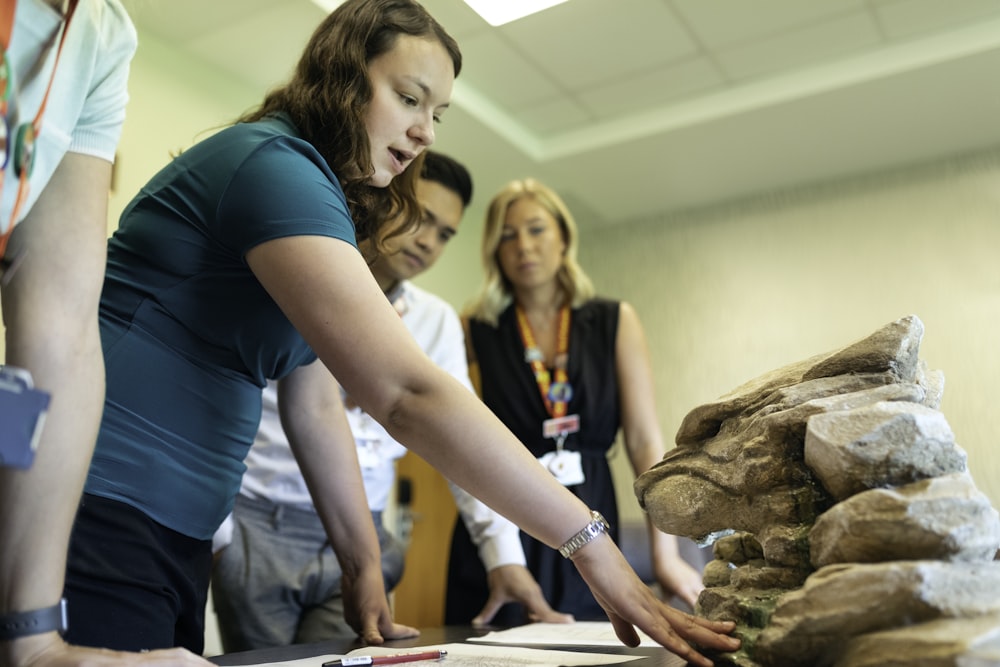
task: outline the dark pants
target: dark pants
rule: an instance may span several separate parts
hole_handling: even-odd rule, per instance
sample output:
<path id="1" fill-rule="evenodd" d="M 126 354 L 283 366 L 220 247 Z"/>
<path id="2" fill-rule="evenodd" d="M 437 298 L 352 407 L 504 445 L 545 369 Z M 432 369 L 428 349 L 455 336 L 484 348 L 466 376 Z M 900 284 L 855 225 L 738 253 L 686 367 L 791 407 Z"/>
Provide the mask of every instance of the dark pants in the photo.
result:
<path id="1" fill-rule="evenodd" d="M 132 651 L 148 650 L 181 646 L 199 655 L 203 652 L 205 608 L 212 562 L 211 542 L 188 537 L 162 526 L 137 509 L 121 502 L 84 494 L 71 536 L 66 585 L 69 626 L 65 639 L 72 644 Z"/>

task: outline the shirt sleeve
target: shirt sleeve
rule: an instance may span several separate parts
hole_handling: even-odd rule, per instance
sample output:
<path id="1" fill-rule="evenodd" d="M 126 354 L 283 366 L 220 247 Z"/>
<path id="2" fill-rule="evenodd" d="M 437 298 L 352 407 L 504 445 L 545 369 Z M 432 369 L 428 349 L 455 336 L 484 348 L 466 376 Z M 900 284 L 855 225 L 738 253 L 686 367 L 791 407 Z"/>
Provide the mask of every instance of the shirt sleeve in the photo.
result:
<path id="1" fill-rule="evenodd" d="M 477 499 L 450 481 L 449 486 L 461 517 L 473 542 L 477 547 L 480 558 L 487 572 L 503 565 L 515 564 L 525 566 L 526 562 L 518 526 L 493 510 Z"/>
<path id="2" fill-rule="evenodd" d="M 224 548 L 231 544 L 233 538 L 235 523 L 231 512 L 223 521 L 213 536 L 212 541 L 212 553 L 215 554 Z"/>
<path id="3" fill-rule="evenodd" d="M 356 247 L 355 229 L 343 190 L 317 151 L 305 141 L 285 136 L 275 136 L 259 144 L 254 151 L 243 160 L 232 175 L 213 221 L 221 238 L 230 239 L 234 249 L 243 255 L 251 248 L 266 241 L 289 236 L 325 236 L 340 239 Z"/>
<path id="4" fill-rule="evenodd" d="M 418 339 L 427 339 L 425 352 L 434 363 L 451 375 L 469 390 L 473 391 L 469 376 L 469 371 L 465 353 L 464 335 L 460 319 L 452 307 L 437 297 L 424 293 L 429 305 L 423 311 L 429 313 L 432 306 L 436 306 L 437 316 L 433 318 L 424 317 L 424 326 L 433 326 L 435 330 L 422 332 Z"/>
<path id="5" fill-rule="evenodd" d="M 93 23 L 96 34 L 86 37 L 96 41 L 95 57 L 84 104 L 77 123 L 72 132 L 69 151 L 95 156 L 112 162 L 120 138 L 128 96 L 128 80 L 131 61 L 138 45 L 134 27 L 126 12 L 116 0 L 92 0 L 81 2 L 77 10 L 83 16 L 74 16 L 72 23 L 88 21 Z"/>

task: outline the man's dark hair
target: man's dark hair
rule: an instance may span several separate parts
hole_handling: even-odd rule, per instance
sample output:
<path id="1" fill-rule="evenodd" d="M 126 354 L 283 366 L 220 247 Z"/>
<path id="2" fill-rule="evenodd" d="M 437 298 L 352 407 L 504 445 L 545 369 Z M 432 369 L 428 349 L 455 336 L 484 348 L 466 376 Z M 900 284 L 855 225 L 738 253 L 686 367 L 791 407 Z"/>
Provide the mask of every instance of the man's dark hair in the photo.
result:
<path id="1" fill-rule="evenodd" d="M 458 194 L 462 201 L 463 208 L 468 206 L 472 197 L 473 186 L 471 176 L 466 168 L 456 160 L 444 154 L 438 152 L 427 150 L 421 173 L 421 178 L 438 183 Z"/>

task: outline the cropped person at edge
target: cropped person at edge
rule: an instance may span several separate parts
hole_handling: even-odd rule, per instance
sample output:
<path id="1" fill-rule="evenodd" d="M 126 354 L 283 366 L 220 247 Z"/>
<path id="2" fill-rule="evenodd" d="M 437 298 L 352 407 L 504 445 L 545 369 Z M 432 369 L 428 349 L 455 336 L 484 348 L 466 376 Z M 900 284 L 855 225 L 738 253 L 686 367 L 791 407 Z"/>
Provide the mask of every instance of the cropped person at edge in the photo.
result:
<path id="1" fill-rule="evenodd" d="M 3 80 L 0 86 L 0 112 L 4 122 L 0 235 L 0 294 L 5 332 L 5 365 L 29 372 L 35 389 L 50 394 L 48 410 L 34 453 L 19 467 L 0 465 L 0 665 L 7 667 L 131 664 L 210 664 L 180 649 L 140 655 L 69 646 L 60 639 L 67 543 L 98 429 L 104 397 L 105 378 L 97 316 L 106 256 L 108 195 L 112 179 L 112 166 L 125 117 L 129 71 L 137 40 L 133 25 L 119 0 L 2 0 L 0 16 Z M 19 447 L 9 422 L 0 426 L 4 446 Z"/>

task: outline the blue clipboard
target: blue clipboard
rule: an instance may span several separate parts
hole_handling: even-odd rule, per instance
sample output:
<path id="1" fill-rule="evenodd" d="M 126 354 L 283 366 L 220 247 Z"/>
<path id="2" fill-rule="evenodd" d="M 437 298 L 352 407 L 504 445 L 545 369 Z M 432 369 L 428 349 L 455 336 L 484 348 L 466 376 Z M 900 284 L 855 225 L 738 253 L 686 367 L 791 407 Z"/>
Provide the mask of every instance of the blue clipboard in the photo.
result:
<path id="1" fill-rule="evenodd" d="M 30 373 L 22 369 L 9 366 L 0 366 L 0 466 L 4 466 L 25 469 L 29 468 L 33 462 L 38 443 L 50 401 L 50 394 L 34 388 Z"/>

